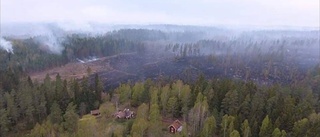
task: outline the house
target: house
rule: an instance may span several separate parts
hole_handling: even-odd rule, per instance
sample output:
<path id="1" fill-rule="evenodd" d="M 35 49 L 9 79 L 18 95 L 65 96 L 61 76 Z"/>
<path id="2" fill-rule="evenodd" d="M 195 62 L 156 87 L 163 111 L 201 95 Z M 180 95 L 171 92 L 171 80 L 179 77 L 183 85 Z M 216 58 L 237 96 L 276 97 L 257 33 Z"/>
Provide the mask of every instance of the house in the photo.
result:
<path id="1" fill-rule="evenodd" d="M 99 116 L 100 115 L 100 111 L 98 109 L 96 110 L 92 110 L 91 109 L 90 114 L 94 116 Z"/>
<path id="2" fill-rule="evenodd" d="M 181 132 L 183 127 L 182 128 L 182 124 L 179 120 L 175 120 L 168 128 L 169 128 L 169 132 L 175 134 L 177 132 Z"/>
<path id="3" fill-rule="evenodd" d="M 134 112 L 129 110 L 130 109 L 126 109 L 126 108 L 122 111 L 120 111 L 120 110 L 114 114 L 115 117 L 119 119 L 123 119 L 126 118 L 124 119 L 129 119 L 134 117 Z"/>

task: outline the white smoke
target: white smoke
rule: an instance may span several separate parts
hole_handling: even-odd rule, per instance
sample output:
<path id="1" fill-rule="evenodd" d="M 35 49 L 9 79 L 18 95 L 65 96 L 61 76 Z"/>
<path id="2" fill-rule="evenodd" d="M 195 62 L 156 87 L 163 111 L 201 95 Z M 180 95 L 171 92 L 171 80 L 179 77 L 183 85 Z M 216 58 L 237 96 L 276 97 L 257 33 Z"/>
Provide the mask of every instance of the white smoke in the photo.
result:
<path id="1" fill-rule="evenodd" d="M 0 40 L 0 47 L 5 50 L 9 53 L 13 53 L 13 50 L 11 42 L 8 41 L 1 37 Z"/>
<path id="2" fill-rule="evenodd" d="M 76 59 L 81 63 L 86 63 L 93 62 L 99 60 L 97 57 L 93 56 L 82 60 L 78 58 Z"/>
<path id="3" fill-rule="evenodd" d="M 61 54 L 64 49 L 64 47 L 60 44 L 62 43 L 58 40 L 57 36 L 56 36 L 51 33 L 46 34 L 45 36 L 41 36 L 43 37 L 37 39 L 42 45 L 43 46 L 47 47 L 50 51 L 51 52 L 55 54 Z"/>
<path id="4" fill-rule="evenodd" d="M 64 48 L 61 44 L 63 40 L 62 38 L 64 37 L 63 31 L 56 27 L 51 25 L 38 25 L 33 34 L 29 34 L 30 36 L 34 35 L 36 39 L 41 45 L 41 47 L 55 54 L 61 54 L 64 49 Z"/>

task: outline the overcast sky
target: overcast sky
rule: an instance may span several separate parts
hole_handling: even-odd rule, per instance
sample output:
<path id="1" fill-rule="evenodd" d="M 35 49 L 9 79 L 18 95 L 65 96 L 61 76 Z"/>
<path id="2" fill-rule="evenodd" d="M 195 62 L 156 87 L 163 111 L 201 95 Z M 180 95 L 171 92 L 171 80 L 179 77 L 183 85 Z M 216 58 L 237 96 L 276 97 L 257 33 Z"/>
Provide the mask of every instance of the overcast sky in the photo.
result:
<path id="1" fill-rule="evenodd" d="M 245 25 L 268 26 L 296 26 L 319 27 L 319 6 L 320 8 L 319 0 L 156 0 L 70 0 L 1 0 L 1 23 L 20 22 L 71 22 L 82 23 L 93 22 L 115 24 L 119 23 L 124 24 L 173 24 L 196 25 Z"/>

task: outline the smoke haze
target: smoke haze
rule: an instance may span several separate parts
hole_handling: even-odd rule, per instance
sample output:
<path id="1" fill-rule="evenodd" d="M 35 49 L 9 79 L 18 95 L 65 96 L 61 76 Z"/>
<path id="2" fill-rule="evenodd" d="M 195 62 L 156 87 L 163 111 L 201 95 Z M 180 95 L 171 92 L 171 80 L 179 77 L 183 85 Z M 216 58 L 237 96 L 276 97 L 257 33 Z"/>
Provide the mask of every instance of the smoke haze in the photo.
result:
<path id="1" fill-rule="evenodd" d="M 13 50 L 11 42 L 8 41 L 1 37 L 0 40 L 0 47 L 5 50 L 9 53 L 13 53 Z"/>
<path id="2" fill-rule="evenodd" d="M 240 0 L 187 0 L 165 0 L 159 1 L 141 0 L 137 1 L 117 0 L 94 0 L 90 1 L 76 0 L 56 0 L 52 1 L 46 0 L 1 0 L 1 23 L 5 22 L 9 23 L 16 22 L 76 22 L 82 24 L 85 22 L 91 22 L 117 24 L 167 24 L 190 25 L 204 25 L 208 26 L 225 25 L 233 25 L 237 26 L 241 25 L 264 26 L 296 26 L 319 27 L 319 0 Z"/>

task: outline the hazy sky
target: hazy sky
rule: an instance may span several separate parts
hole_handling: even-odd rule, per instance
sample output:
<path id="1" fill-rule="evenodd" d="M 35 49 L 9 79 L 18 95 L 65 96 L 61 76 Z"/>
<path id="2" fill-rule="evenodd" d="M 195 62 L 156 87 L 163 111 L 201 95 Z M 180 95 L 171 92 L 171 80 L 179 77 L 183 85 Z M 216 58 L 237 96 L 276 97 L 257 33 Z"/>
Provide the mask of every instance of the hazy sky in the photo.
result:
<path id="1" fill-rule="evenodd" d="M 88 22 L 133 24 L 153 24 L 157 23 L 193 25 L 246 25 L 269 26 L 298 26 L 319 27 L 319 6 L 320 8 L 319 0 L 156 0 L 69 0 L 1 0 L 1 23 L 20 22 L 69 22 L 84 23 Z"/>

